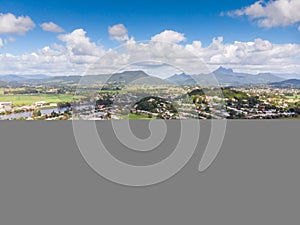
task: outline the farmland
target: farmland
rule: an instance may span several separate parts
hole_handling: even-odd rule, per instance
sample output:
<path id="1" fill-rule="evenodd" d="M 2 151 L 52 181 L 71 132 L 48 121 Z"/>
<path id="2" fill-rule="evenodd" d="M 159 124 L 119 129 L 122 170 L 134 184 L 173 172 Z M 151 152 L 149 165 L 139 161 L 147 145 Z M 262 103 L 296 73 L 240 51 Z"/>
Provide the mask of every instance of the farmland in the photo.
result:
<path id="1" fill-rule="evenodd" d="M 0 90 L 0 102 L 13 102 L 13 105 L 16 106 L 20 106 L 31 105 L 39 101 L 44 101 L 50 103 L 68 102 L 72 102 L 75 99 L 77 99 L 81 97 L 82 96 L 74 96 L 70 94 L 47 94 L 27 95 L 3 95 L 3 92 L 2 95 Z"/>

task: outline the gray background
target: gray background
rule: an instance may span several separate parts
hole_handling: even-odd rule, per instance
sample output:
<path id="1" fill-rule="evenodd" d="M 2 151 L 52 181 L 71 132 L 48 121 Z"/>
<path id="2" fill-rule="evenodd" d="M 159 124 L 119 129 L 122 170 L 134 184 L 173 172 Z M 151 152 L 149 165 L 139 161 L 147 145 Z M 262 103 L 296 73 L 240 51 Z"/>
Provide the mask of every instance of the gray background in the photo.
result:
<path id="1" fill-rule="evenodd" d="M 171 179 L 161 184 L 140 188 L 132 188 L 115 184 L 102 178 L 89 167 L 80 154 L 73 135 L 72 122 L 24 122 L 18 121 L 0 122 L 0 224 L 7 225 L 102 225 L 203 225 L 285 225 L 300 224 L 300 164 L 299 135 L 300 121 L 228 121 L 228 126 L 222 149 L 216 160 L 209 169 L 202 173 L 198 173 L 198 165 L 207 141 L 210 126 L 209 122 L 202 122 L 201 127 L 201 140 L 193 158 L 183 170 Z M 124 153 L 114 149 L 112 154 L 129 162 L 139 164 L 147 164 L 166 157 L 166 153 L 157 152 L 157 156 L 152 155 L 146 158 L 138 153 L 135 160 L 130 152 Z M 137 125 L 137 129 L 145 130 L 142 125 Z M 97 125 L 104 126 L 100 121 Z M 166 152 L 171 153 L 166 146 Z"/>

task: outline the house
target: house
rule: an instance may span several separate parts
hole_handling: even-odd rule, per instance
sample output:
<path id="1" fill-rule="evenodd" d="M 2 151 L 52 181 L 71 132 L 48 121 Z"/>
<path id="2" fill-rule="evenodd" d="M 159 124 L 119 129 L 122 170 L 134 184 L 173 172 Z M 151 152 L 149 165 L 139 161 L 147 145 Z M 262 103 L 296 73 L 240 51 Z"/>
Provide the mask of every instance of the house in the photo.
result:
<path id="1" fill-rule="evenodd" d="M 2 112 L 11 111 L 12 109 L 12 104 L 14 103 L 10 102 L 0 102 L 0 112 Z"/>
<path id="2" fill-rule="evenodd" d="M 41 102 L 36 102 L 35 105 L 36 108 L 40 108 L 46 106 L 48 103 L 44 101 L 39 101 Z"/>

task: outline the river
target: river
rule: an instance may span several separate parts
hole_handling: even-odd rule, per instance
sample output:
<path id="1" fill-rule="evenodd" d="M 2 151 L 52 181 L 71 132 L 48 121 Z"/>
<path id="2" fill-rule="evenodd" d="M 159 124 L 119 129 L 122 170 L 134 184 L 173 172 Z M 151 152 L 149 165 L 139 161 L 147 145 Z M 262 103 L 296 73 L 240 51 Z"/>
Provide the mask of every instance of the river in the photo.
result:
<path id="1" fill-rule="evenodd" d="M 22 117 L 26 119 L 27 118 L 32 116 L 33 115 L 33 111 L 30 111 L 28 112 L 14 113 L 6 115 L 0 116 L 0 120 L 9 120 L 22 118 Z M 41 114 L 47 114 L 47 115 L 54 111 L 55 112 L 57 113 L 67 111 L 65 110 L 70 110 L 70 108 L 65 107 L 67 108 L 57 108 L 43 109 L 39 110 L 41 111 Z"/>

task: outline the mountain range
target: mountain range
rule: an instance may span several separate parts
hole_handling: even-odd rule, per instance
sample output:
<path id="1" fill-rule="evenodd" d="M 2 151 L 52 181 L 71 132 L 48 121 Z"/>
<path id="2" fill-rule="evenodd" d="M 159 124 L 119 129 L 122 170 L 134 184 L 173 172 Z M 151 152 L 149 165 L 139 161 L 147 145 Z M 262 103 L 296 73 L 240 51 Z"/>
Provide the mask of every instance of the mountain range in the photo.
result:
<path id="1" fill-rule="evenodd" d="M 0 80 L 0 87 L 4 87 L 8 85 L 9 84 L 5 82 Z"/>
<path id="2" fill-rule="evenodd" d="M 62 86 L 67 85 L 75 85 L 79 83 L 84 85 L 95 84 L 115 83 L 116 84 L 144 84 L 161 85 L 159 84 L 167 85 L 184 85 L 188 86 L 198 84 L 206 86 L 207 85 L 213 85 L 230 86 L 252 84 L 272 84 L 276 85 L 276 83 L 286 80 L 283 75 L 279 76 L 269 73 L 260 73 L 255 75 L 251 74 L 234 72 L 232 69 L 228 69 L 221 67 L 209 74 L 195 74 L 191 75 L 182 73 L 174 75 L 166 79 L 163 79 L 149 75 L 143 71 L 127 71 L 111 75 L 107 74 L 80 76 L 58 76 L 36 75 L 10 75 L 0 76 L 0 85 L 12 85 L 33 84 L 38 84 Z"/>
<path id="3" fill-rule="evenodd" d="M 193 75 L 181 74 L 172 76 L 168 78 L 169 81 L 175 83 L 182 85 L 191 85 L 195 84 L 210 85 L 219 84 L 223 86 L 239 85 L 248 84 L 265 84 L 275 82 L 279 82 L 285 80 L 284 78 L 274 75 L 270 73 L 260 73 L 255 75 L 251 74 L 243 73 L 235 73 L 232 69 L 228 69 L 221 67 L 209 74 L 201 74 Z"/>
<path id="4" fill-rule="evenodd" d="M 285 80 L 280 82 L 271 83 L 270 86 L 278 88 L 289 88 L 300 89 L 300 79 L 287 79 L 289 80 Z"/>
<path id="5" fill-rule="evenodd" d="M 51 76 L 43 75 L 2 75 L 4 76 L 0 76 L 0 80 L 4 82 L 22 82 L 30 80 L 40 80 L 47 79 Z"/>
<path id="6" fill-rule="evenodd" d="M 166 84 L 173 85 L 169 81 L 161 79 L 157 77 L 150 76 L 143 71 L 126 71 L 119 73 L 112 74 L 91 75 L 81 76 L 77 75 L 73 76 L 53 76 L 37 75 L 29 76 L 31 75 L 26 76 L 18 75 L 10 75 L 0 76 L 0 82 L 2 82 L 2 85 L 7 84 L 11 85 L 34 84 L 40 85 L 40 84 L 52 86 L 51 85 L 59 86 L 70 85 L 82 84 L 80 85 L 105 84 L 111 83 L 116 84 L 146 84 L 157 85 Z"/>

